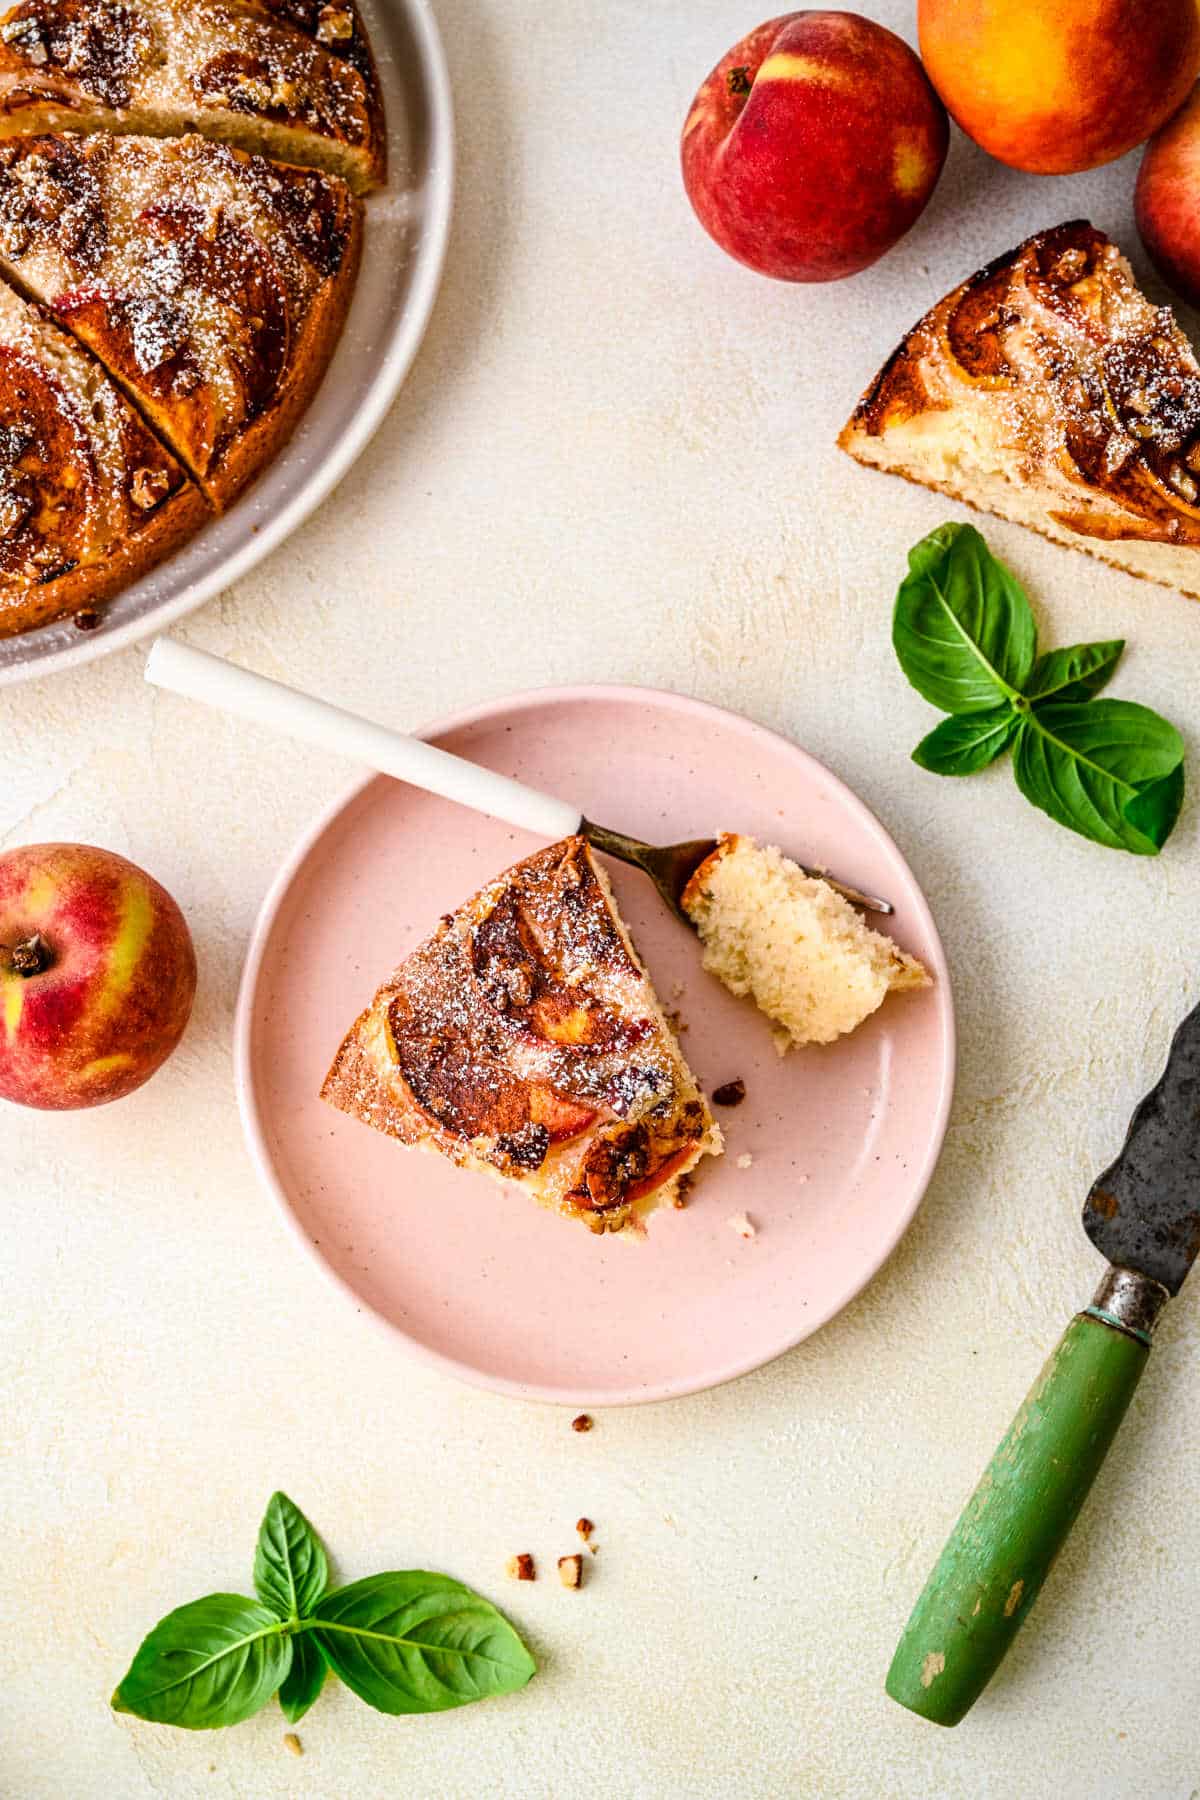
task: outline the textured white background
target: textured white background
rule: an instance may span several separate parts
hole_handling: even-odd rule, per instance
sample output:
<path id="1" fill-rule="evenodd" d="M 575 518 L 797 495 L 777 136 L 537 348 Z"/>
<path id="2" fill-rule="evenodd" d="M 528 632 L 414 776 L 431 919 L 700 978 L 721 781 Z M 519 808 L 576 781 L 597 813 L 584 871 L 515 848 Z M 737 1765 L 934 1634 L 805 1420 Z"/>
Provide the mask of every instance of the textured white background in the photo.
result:
<path id="1" fill-rule="evenodd" d="M 1076 1214 L 1199 985 L 1196 803 L 1159 862 L 1120 857 L 1070 837 L 1025 806 L 1004 767 L 962 785 L 921 774 L 907 754 L 934 718 L 898 674 L 889 646 L 889 605 L 908 545 L 954 509 L 839 458 L 832 439 L 859 390 L 903 328 L 948 285 L 1031 229 L 1086 211 L 1130 248 L 1133 160 L 1086 178 L 1044 181 L 1000 170 L 957 136 L 941 186 L 919 227 L 882 265 L 849 283 L 803 290 L 755 279 L 712 248 L 689 213 L 676 172 L 676 136 L 699 77 L 755 18 L 724 0 L 606 0 L 599 6 L 446 0 L 442 17 L 459 109 L 462 181 L 447 278 L 424 350 L 397 406 L 353 473 L 292 543 L 186 627 L 190 640 L 404 726 L 509 688 L 590 678 L 662 684 L 740 709 L 790 734 L 840 772 L 888 822 L 927 888 L 955 971 L 963 1053 L 957 1103 L 941 1168 L 908 1240 L 866 1294 L 816 1339 L 761 1373 L 705 1397 L 605 1415 L 581 1438 L 562 1413 L 467 1390 L 410 1363 L 298 1258 L 250 1171 L 232 1099 L 229 1037 L 238 971 L 256 909 L 278 860 L 347 771 L 144 688 L 138 651 L 2 698 L 0 843 L 90 838 L 140 860 L 173 889 L 193 923 L 203 976 L 194 1024 L 179 1054 L 146 1090 L 111 1110 L 56 1118 L 0 1108 L 0 1495 L 5 1567 L 0 1604 L 0 1791 L 6 1800 L 221 1796 L 847 1796 L 1193 1799 L 1200 1789 L 1200 1396 L 1196 1294 L 1175 1304 L 1120 1444 L 1040 1606 L 983 1703 L 951 1734 L 912 1719 L 880 1693 L 891 1648 L 945 1532 L 1044 1355 L 1099 1271 Z M 275 1710 L 229 1733 L 190 1735 L 114 1717 L 106 1700 L 142 1633 L 166 1609 L 206 1590 L 244 1588 L 261 1505 L 282 1484 L 326 1532 L 344 1578 L 399 1564 L 446 1568 L 512 1606 L 543 1662 L 522 1696 L 432 1719 L 386 1720 L 332 1688 L 301 1727 L 305 1759 L 289 1758 Z M 1117 690 L 1171 715 L 1197 750 L 1200 607 L 996 524 L 988 535 L 1029 585 L 1048 638 L 1129 637 Z M 586 1592 L 504 1586 L 504 1557 L 529 1545 L 551 1563 L 586 1510 L 604 1546 Z M 873 12 L 912 38 L 911 7 L 873 0 Z"/>

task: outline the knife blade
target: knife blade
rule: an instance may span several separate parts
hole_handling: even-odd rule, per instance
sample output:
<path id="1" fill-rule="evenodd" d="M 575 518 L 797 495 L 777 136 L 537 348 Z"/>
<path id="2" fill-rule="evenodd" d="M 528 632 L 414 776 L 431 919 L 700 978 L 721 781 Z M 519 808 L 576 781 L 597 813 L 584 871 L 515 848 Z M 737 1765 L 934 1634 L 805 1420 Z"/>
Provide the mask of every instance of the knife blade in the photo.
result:
<path id="1" fill-rule="evenodd" d="M 1084 1229 L 1096 1248 L 1113 1264 L 1152 1279 L 1174 1296 L 1178 1293 L 1200 1248 L 1200 1005 L 1187 1016 L 1175 1034 L 1163 1076 L 1135 1109 L 1124 1145 L 1117 1159 L 1094 1183 L 1083 1208 Z"/>
<path id="2" fill-rule="evenodd" d="M 1110 1264 L 1090 1305 L 1072 1319 L 963 1512 L 910 1618 L 886 1677 L 887 1694 L 917 1714 L 943 1725 L 956 1725 L 980 1695 L 1025 1620 L 1101 1466 L 1146 1365 L 1155 1324 L 1165 1302 L 1178 1293 L 1200 1249 L 1200 1005 L 1189 1014 L 1174 1036 L 1163 1075 L 1134 1111 L 1119 1157 L 1093 1183 L 1083 1209 L 1084 1230 Z"/>

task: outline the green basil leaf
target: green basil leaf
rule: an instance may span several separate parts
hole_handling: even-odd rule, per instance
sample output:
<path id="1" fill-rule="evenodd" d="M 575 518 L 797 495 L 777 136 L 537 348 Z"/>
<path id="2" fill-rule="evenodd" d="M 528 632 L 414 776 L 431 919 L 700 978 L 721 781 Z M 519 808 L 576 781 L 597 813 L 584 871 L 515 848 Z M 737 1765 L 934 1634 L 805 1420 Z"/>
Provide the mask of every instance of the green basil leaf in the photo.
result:
<path id="1" fill-rule="evenodd" d="M 1159 849 L 1165 843 L 1176 823 L 1182 806 L 1185 788 L 1184 768 L 1181 761 L 1167 776 L 1140 789 L 1133 799 L 1126 803 L 1124 810 L 1128 823 L 1148 837 Z"/>
<path id="2" fill-rule="evenodd" d="M 997 758 L 1010 744 L 1019 728 L 1021 715 L 1006 702 L 1003 706 L 967 714 L 951 715 L 923 739 L 912 753 L 912 760 L 931 772 L 948 776 L 966 776 L 981 770 Z"/>
<path id="3" fill-rule="evenodd" d="M 380 1573 L 323 1596 L 311 1620 L 324 1656 L 339 1678 L 364 1701 L 387 1714 L 439 1712 L 490 1696 L 512 1692 L 526 1685 L 537 1665 L 512 1626 L 494 1606 L 448 1576 L 421 1572 Z"/>
<path id="4" fill-rule="evenodd" d="M 285 1494 L 277 1492 L 271 1496 L 260 1530 L 254 1561 L 254 1585 L 259 1598 L 285 1620 L 294 1620 L 309 1613 L 328 1585 L 328 1566 L 322 1543 L 303 1514 Z"/>
<path id="5" fill-rule="evenodd" d="M 1025 593 L 1014 577 L 990 552 L 980 533 L 971 526 L 946 524 L 922 540 L 909 553 L 910 571 L 898 591 L 893 622 L 893 645 L 905 675 L 922 696 L 945 712 L 956 714 L 992 708 L 1021 694 L 1033 668 L 1036 654 L 1036 625 Z"/>
<path id="6" fill-rule="evenodd" d="M 288 1675 L 292 1659 L 292 1642 L 270 1609 L 240 1596 L 214 1593 L 169 1613 L 146 1637 L 112 1700 L 113 1709 L 149 1720 L 191 1729 L 230 1726 L 251 1717 L 268 1701 Z"/>
<path id="7" fill-rule="evenodd" d="M 1037 706 L 1023 721 L 1015 750 L 1014 767 L 1017 782 L 1026 797 L 1058 822 L 1096 842 L 1142 855 L 1156 855 L 1176 822 L 1183 797 L 1183 740 L 1173 726 L 1150 710 L 1129 702 L 1103 699 L 1088 703 L 1054 703 Z"/>
<path id="8" fill-rule="evenodd" d="M 1032 700 L 1053 700 L 1059 702 L 1082 702 L 1090 699 L 1100 692 L 1110 679 L 1125 647 L 1124 639 L 1071 646 L 1047 653 L 1037 660 L 1025 691 L 1026 697 Z"/>
<path id="9" fill-rule="evenodd" d="M 311 1631 L 297 1633 L 292 1639 L 293 1651 L 292 1665 L 278 1693 L 279 1703 L 286 1719 L 293 1725 L 300 1720 L 319 1696 L 327 1671 L 327 1665 Z"/>

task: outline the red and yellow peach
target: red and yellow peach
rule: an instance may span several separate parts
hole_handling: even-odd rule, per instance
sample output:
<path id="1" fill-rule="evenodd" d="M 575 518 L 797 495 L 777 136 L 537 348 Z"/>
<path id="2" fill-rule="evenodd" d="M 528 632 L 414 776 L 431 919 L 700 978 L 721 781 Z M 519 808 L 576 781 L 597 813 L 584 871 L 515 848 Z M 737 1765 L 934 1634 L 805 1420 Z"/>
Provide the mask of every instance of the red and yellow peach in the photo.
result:
<path id="1" fill-rule="evenodd" d="M 0 855 L 0 1098 L 43 1109 L 67 1109 L 103 1104 L 132 1092 L 154 1073 L 175 1048 L 188 1021 L 196 985 L 196 960 L 186 921 L 172 897 L 146 873 L 118 855 L 85 845 L 50 844 L 16 849 Z"/>
<path id="2" fill-rule="evenodd" d="M 752 269 L 784 280 L 815 282 L 846 277 L 872 264 L 898 241 L 917 219 L 935 186 L 947 152 L 947 118 L 913 51 L 896 35 L 869 20 L 845 12 L 811 11 L 776 17 L 749 34 L 721 59 L 698 91 L 683 129 L 681 152 L 685 189 L 700 221 L 721 247 Z"/>
<path id="3" fill-rule="evenodd" d="M 1200 87 L 1195 88 L 1185 104 L 1151 140 L 1143 156 L 1136 187 L 1135 204 L 1137 224 L 1147 252 L 1165 281 L 1192 305 L 1200 305 Z"/>

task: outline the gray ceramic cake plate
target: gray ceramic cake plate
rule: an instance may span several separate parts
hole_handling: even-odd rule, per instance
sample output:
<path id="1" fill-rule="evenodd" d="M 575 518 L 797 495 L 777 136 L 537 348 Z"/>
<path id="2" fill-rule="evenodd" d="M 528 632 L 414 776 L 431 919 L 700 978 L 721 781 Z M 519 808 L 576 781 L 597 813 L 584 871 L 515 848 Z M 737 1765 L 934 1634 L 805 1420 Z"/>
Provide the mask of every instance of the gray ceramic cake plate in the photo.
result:
<path id="1" fill-rule="evenodd" d="M 161 630 L 237 580 L 285 539 L 323 500 L 366 445 L 394 398 L 419 346 L 440 281 L 451 213 L 454 147 L 452 109 L 447 71 L 437 27 L 427 0 L 363 0 L 362 8 L 376 56 L 389 126 L 389 179 L 385 189 L 369 198 L 362 265 L 346 326 L 325 381 L 297 431 L 276 460 L 223 518 L 212 520 L 187 547 L 108 603 L 100 628 L 84 634 L 69 620 L 0 642 L 0 686 L 93 660 Z"/>

